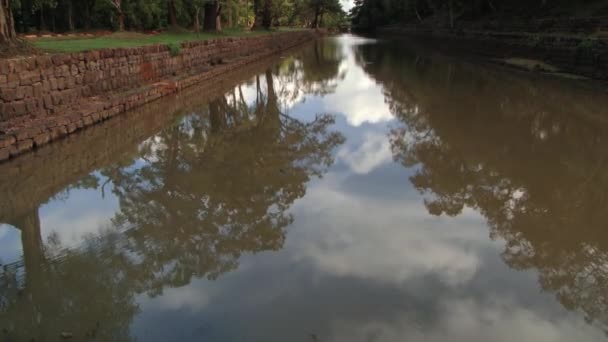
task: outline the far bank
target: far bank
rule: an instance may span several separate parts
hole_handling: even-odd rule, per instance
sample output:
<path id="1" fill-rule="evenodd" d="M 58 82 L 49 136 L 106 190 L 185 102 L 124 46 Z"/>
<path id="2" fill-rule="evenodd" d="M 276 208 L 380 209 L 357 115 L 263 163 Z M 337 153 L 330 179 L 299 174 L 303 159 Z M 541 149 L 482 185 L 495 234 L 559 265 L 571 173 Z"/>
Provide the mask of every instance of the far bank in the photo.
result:
<path id="1" fill-rule="evenodd" d="M 498 31 L 493 31 L 462 28 L 458 30 L 410 26 L 406 27 L 399 27 L 395 26 L 379 28 L 376 32 L 378 36 L 399 37 L 406 37 L 418 40 L 445 52 L 463 54 L 490 59 L 494 62 L 531 71 L 580 76 L 591 79 L 604 81 L 608 80 L 608 38 L 583 34 L 540 32 L 518 32 L 510 29 Z"/>

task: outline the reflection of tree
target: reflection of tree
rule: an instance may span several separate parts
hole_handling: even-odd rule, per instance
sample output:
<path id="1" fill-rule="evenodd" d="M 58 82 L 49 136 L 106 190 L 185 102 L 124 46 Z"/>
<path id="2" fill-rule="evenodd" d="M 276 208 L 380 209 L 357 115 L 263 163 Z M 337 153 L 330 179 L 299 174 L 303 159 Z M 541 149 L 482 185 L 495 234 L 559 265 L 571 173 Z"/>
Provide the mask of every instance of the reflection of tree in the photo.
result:
<path id="1" fill-rule="evenodd" d="M 409 179 L 417 189 L 428 195 L 426 205 L 432 214 L 459 215 L 465 206 L 475 208 L 488 219 L 492 235 L 507 240 L 503 258 L 511 266 L 518 269 L 538 269 L 542 288 L 555 292 L 564 307 L 583 310 L 588 318 L 606 327 L 608 316 L 608 242 L 605 224 L 608 220 L 608 200 L 606 196 L 608 155 L 602 142 L 608 134 L 608 128 L 600 115 L 607 104 L 603 94 L 550 81 L 539 83 L 489 70 L 479 70 L 450 62 L 438 63 L 393 48 L 377 49 L 362 46 L 357 51 L 357 58 L 368 72 L 385 86 L 386 100 L 402 124 L 392 130 L 390 136 L 395 159 L 408 167 L 416 167 L 416 174 Z"/>
<path id="2" fill-rule="evenodd" d="M 125 257 L 116 244 L 116 235 L 108 233 L 96 239 L 85 242 L 80 250 L 59 250 L 51 244 L 44 248 L 40 239 L 40 223 L 37 211 L 17 222 L 21 226 L 24 252 L 25 279 L 21 279 L 23 270 L 13 267 L 6 267 L 0 275 L 0 327 L 4 332 L 4 337 L 11 341 L 41 341 L 56 340 L 63 334 L 72 334 L 81 338 L 86 337 L 110 341 L 130 341 L 129 329 L 133 316 L 138 310 L 133 298 L 130 280 L 126 278 Z"/>
<path id="3" fill-rule="evenodd" d="M 214 279 L 223 273 L 236 268 L 241 254 L 281 249 L 285 238 L 285 229 L 293 220 L 288 210 L 295 200 L 304 195 L 306 183 L 313 177 L 321 176 L 333 162 L 332 150 L 344 141 L 342 135 L 328 130 L 334 117 L 321 115 L 308 122 L 299 121 L 283 113 L 279 108 L 280 96 L 275 87 L 275 75 L 269 70 L 256 81 L 257 102 L 253 105 L 246 102 L 240 87 L 210 102 L 207 108 L 191 115 L 140 145 L 140 153 L 135 161 L 124 162 L 101 170 L 106 182 L 87 178 L 78 187 L 109 189 L 119 198 L 120 208 L 108 232 L 90 240 L 78 249 L 63 249 L 56 240 L 43 245 L 40 236 L 40 222 L 37 212 L 13 223 L 22 230 L 25 271 L 18 265 L 0 273 L 0 329 L 7 329 L 15 339 L 55 340 L 64 330 L 79 337 L 96 335 L 100 340 L 117 341 L 128 340 L 131 321 L 138 308 L 133 298 L 139 293 L 160 294 L 164 288 L 188 285 L 193 276 Z"/>
<path id="4" fill-rule="evenodd" d="M 114 221 L 128 230 L 131 251 L 140 255 L 146 263 L 139 268 L 144 279 L 153 281 L 143 287 L 158 293 L 164 285 L 179 286 L 189 283 L 192 276 L 214 278 L 225 271 L 236 268 L 240 253 L 279 249 L 283 244 L 285 228 L 293 219 L 285 212 L 295 200 L 304 194 L 306 182 L 313 176 L 321 175 L 331 162 L 331 150 L 341 142 L 342 136 L 325 130 L 333 121 L 332 117 L 321 116 L 306 124 L 280 113 L 272 74 L 268 71 L 265 78 L 268 90 L 264 101 L 251 111 L 232 93 L 212 101 L 207 109 L 210 120 L 204 120 L 205 113 L 194 115 L 159 135 L 143 157 L 153 161 L 140 168 L 115 170 L 108 173 L 115 186 L 114 192 L 120 198 L 121 210 Z M 160 275 L 149 279 L 144 274 Z"/>
<path id="5" fill-rule="evenodd" d="M 343 79 L 345 75 L 340 75 L 340 66 L 344 57 L 341 45 L 334 41 L 330 40 L 315 42 L 317 43 L 311 48 L 303 51 L 301 58 L 303 73 L 303 83 L 307 92 L 319 95 L 325 95 L 334 92 L 338 84 L 337 79 Z"/>
<path id="6" fill-rule="evenodd" d="M 342 45 L 336 41 L 329 39 L 317 42 L 297 55 L 298 56 L 285 59 L 277 68 L 275 79 L 276 83 L 275 88 L 278 97 L 282 106 L 288 106 L 296 100 L 303 94 L 309 94 L 322 96 L 334 93 L 340 80 L 345 78 L 347 70 L 341 70 L 341 66 L 345 56 Z"/>

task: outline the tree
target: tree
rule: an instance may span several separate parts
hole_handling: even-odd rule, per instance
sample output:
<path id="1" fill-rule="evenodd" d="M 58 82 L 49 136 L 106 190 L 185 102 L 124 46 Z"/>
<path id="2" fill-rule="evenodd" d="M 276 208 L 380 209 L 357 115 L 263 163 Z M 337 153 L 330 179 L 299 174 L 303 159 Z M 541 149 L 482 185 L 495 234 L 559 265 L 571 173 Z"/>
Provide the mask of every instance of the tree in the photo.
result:
<path id="1" fill-rule="evenodd" d="M 312 10 L 314 14 L 314 18 L 312 24 L 312 28 L 319 28 L 323 26 L 323 19 L 325 14 L 330 13 L 343 13 L 342 7 L 339 0 L 309 0 L 309 5 Z"/>
<path id="2" fill-rule="evenodd" d="M 205 14 L 204 15 L 204 31 L 221 31 L 221 16 L 222 6 L 219 0 L 209 0 L 205 2 L 204 9 Z"/>
<path id="3" fill-rule="evenodd" d="M 192 18 L 192 22 L 193 30 L 196 32 L 200 32 L 200 17 L 201 11 L 203 8 L 206 2 L 206 0 L 186 0 L 186 4 L 190 9 L 190 14 Z"/>
<path id="4" fill-rule="evenodd" d="M 175 27 L 179 26 L 178 25 L 177 16 L 177 11 L 176 7 L 175 0 L 167 0 L 167 7 L 168 19 L 170 26 Z"/>
<path id="5" fill-rule="evenodd" d="M 10 0 L 0 0 L 0 51 L 7 47 L 14 45 L 17 41 L 17 36 L 15 31 L 14 20 L 12 12 Z"/>
<path id="6" fill-rule="evenodd" d="M 124 31 L 125 27 L 125 16 L 122 5 L 122 0 L 108 0 L 110 3 L 114 8 L 115 9 L 118 23 L 118 30 L 120 31 Z"/>

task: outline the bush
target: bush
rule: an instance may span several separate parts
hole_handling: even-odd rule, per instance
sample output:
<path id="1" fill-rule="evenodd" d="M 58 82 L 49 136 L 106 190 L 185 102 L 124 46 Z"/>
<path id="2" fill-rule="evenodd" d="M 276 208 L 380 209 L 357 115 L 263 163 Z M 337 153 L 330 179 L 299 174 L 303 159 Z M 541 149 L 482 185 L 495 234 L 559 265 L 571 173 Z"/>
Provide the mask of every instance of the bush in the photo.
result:
<path id="1" fill-rule="evenodd" d="M 169 50 L 171 56 L 176 57 L 174 56 L 178 56 L 181 50 L 181 44 L 179 43 L 168 43 L 167 46 Z"/>

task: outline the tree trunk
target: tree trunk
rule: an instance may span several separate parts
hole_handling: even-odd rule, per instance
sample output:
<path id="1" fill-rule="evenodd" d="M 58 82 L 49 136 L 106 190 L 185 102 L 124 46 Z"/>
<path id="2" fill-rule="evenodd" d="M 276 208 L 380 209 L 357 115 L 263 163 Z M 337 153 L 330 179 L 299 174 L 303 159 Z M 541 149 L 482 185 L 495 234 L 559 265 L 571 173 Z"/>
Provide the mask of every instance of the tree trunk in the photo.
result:
<path id="1" fill-rule="evenodd" d="M 168 8 L 168 14 L 170 26 L 175 27 L 177 27 L 177 13 L 176 15 L 177 10 L 176 9 L 174 0 L 170 0 L 167 2 Z"/>
<path id="2" fill-rule="evenodd" d="M 10 5 L 10 0 L 0 0 L 0 48 L 9 45 L 13 45 L 17 40 L 14 24 L 14 20 L 12 12 Z"/>
<path id="3" fill-rule="evenodd" d="M 453 29 L 454 27 L 454 13 L 453 4 L 453 0 L 449 0 L 449 12 L 450 28 Z"/>
<path id="4" fill-rule="evenodd" d="M 20 13 L 22 18 L 21 23 L 21 32 L 25 33 L 29 32 L 29 26 L 31 23 L 31 11 L 25 10 L 30 8 L 28 3 L 27 0 L 21 0 L 20 6 Z"/>
<path id="5" fill-rule="evenodd" d="M 72 0 L 69 0 L 68 3 L 68 21 L 69 31 L 74 31 L 75 29 L 73 14 L 73 5 Z"/>
<path id="6" fill-rule="evenodd" d="M 221 13 L 223 8 L 222 5 L 220 5 L 219 1 L 217 1 L 218 5 L 216 12 L 216 29 L 217 31 L 221 31 L 222 29 L 222 22 Z"/>
<path id="7" fill-rule="evenodd" d="M 124 31 L 125 29 L 125 23 L 124 25 L 125 20 L 125 16 L 123 12 L 121 10 L 118 14 L 118 30 L 120 31 Z"/>
<path id="8" fill-rule="evenodd" d="M 263 13 L 262 19 L 263 17 L 262 26 L 266 29 L 270 29 L 272 25 L 272 0 L 264 0 Z"/>
<path id="9" fill-rule="evenodd" d="M 220 8 L 219 1 L 213 1 L 213 2 L 205 4 L 204 11 L 204 31 L 217 31 L 221 29 L 219 26 L 220 23 L 218 19 L 220 12 Z"/>
<path id="10" fill-rule="evenodd" d="M 86 30 L 90 30 L 91 26 L 91 15 L 92 9 L 91 2 L 89 1 L 87 1 L 85 5 L 84 20 L 84 29 Z"/>
<path id="11" fill-rule="evenodd" d="M 197 6 L 196 5 L 194 12 L 194 27 L 193 27 L 195 32 L 200 32 L 200 12 L 201 8 Z"/>
<path id="12" fill-rule="evenodd" d="M 40 16 L 40 23 L 39 30 L 41 31 L 45 31 L 47 30 L 45 18 L 44 13 L 44 5 L 41 5 L 40 8 L 39 12 Z"/>
<path id="13" fill-rule="evenodd" d="M 256 29 L 261 29 L 263 26 L 263 15 L 262 4 L 262 0 L 253 0 L 254 20 L 253 27 L 251 28 Z"/>

